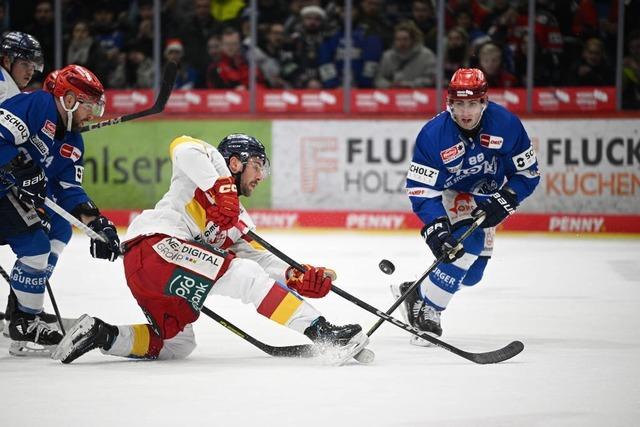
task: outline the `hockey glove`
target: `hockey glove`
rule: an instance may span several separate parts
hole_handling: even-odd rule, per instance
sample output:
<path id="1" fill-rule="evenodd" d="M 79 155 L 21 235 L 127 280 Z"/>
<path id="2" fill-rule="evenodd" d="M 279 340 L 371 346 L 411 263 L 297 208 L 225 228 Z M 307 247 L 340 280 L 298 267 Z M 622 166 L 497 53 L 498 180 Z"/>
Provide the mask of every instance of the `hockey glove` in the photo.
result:
<path id="1" fill-rule="evenodd" d="M 285 274 L 287 286 L 303 296 L 313 298 L 321 298 L 327 295 L 331 288 L 332 282 L 337 276 L 334 270 L 329 269 L 322 267 L 314 267 L 305 263 L 306 271 L 303 273 L 293 267 L 287 269 Z"/>
<path id="2" fill-rule="evenodd" d="M 458 243 L 451 233 L 449 220 L 443 217 L 437 219 L 423 227 L 421 231 L 422 236 L 431 250 L 434 256 L 438 259 L 444 255 L 442 262 L 447 263 L 451 263 L 460 258 L 464 255 L 465 251 L 462 245 Z"/>
<path id="3" fill-rule="evenodd" d="M 219 177 L 216 181 L 211 189 L 206 191 L 215 198 L 215 205 L 212 205 L 206 209 L 206 214 L 207 218 L 219 226 L 221 230 L 226 230 L 232 227 L 237 223 L 240 211 L 237 189 L 233 177 Z"/>
<path id="4" fill-rule="evenodd" d="M 483 212 L 485 213 L 485 218 L 479 227 L 484 228 L 495 227 L 511 214 L 515 213 L 518 203 L 515 193 L 512 190 L 504 188 L 492 194 L 490 198 L 483 202 L 472 212 L 472 216 L 477 217 Z"/>
<path id="5" fill-rule="evenodd" d="M 47 180 L 44 171 L 35 163 L 31 161 L 23 164 L 16 165 L 12 171 L 12 173 L 15 178 L 15 183 L 17 191 L 17 196 L 19 200 L 28 205 L 37 208 L 42 207 L 45 203 Z"/>
<path id="6" fill-rule="evenodd" d="M 115 261 L 121 253 L 120 246 L 120 241 L 118 237 L 116 229 L 113 223 L 101 214 L 99 217 L 91 221 L 88 225 L 91 229 L 105 238 L 106 242 L 95 239 L 91 239 L 90 246 L 90 252 L 93 258 L 106 259 L 110 261 Z"/>
<path id="7" fill-rule="evenodd" d="M 47 213 L 46 213 L 45 209 L 41 208 L 35 209 L 35 210 L 40 220 L 42 229 L 48 234 L 51 230 L 51 221 Z"/>

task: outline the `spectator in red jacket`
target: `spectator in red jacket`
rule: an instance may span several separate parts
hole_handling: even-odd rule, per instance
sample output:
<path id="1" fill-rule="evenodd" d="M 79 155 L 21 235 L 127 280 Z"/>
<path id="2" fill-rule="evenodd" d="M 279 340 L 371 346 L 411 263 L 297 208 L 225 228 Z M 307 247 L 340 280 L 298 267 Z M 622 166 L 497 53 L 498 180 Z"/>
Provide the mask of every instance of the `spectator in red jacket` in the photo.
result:
<path id="1" fill-rule="evenodd" d="M 242 90 L 246 90 L 249 85 L 249 65 L 245 54 L 241 48 L 241 39 L 239 31 L 231 27 L 227 27 L 223 32 L 221 40 L 221 50 L 219 60 L 210 64 L 207 76 L 207 87 L 212 88 L 222 88 Z M 263 78 L 258 74 L 259 83 Z"/>

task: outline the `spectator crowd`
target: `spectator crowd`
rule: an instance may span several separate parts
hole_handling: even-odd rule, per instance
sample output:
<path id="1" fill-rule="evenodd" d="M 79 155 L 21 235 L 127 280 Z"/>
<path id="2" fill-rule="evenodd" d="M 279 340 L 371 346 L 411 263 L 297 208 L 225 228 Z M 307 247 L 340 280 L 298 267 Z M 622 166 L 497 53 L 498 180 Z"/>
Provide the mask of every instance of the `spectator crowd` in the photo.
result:
<path id="1" fill-rule="evenodd" d="M 258 29 L 255 54 L 258 66 L 257 84 L 269 88 L 332 88 L 341 86 L 345 53 L 343 1 L 319 0 L 258 0 Z M 352 85 L 358 88 L 405 88 L 434 86 L 436 73 L 437 25 L 434 0 L 353 0 L 351 67 Z M 250 18 L 248 0 L 162 0 L 161 29 L 163 60 L 174 60 L 180 65 L 176 88 L 217 88 L 246 89 L 249 81 Z M 112 0 L 106 1 L 62 0 L 64 62 L 83 65 L 94 71 L 109 88 L 150 88 L 154 83 L 153 48 L 153 0 Z M 618 23 L 617 1 L 591 0 L 536 0 L 534 86 L 613 86 L 616 79 L 615 58 Z M 456 69 L 462 66 L 478 67 L 484 71 L 491 87 L 520 87 L 526 83 L 528 0 L 452 0 L 445 3 L 444 74 L 446 83 Z M 0 4 L 0 21 L 5 32 L 10 29 L 30 33 L 40 41 L 45 57 L 45 75 L 52 67 L 54 56 L 53 0 L 11 0 Z M 640 32 L 632 20 L 640 15 L 640 0 L 625 1 L 623 84 L 623 107 L 640 109 Z"/>

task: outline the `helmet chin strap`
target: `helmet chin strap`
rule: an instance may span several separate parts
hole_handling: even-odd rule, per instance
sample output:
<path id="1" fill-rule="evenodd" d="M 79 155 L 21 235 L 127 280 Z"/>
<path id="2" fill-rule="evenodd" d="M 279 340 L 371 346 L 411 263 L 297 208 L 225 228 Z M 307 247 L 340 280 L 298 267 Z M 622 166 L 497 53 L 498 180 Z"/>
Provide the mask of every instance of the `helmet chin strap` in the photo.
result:
<path id="1" fill-rule="evenodd" d="M 67 115 L 67 125 L 66 130 L 70 132 L 72 128 L 73 112 L 77 110 L 80 104 L 76 99 L 75 103 L 72 108 L 68 109 L 66 107 L 63 98 L 63 96 L 60 96 L 59 99 L 61 105 L 64 111 L 66 111 Z"/>

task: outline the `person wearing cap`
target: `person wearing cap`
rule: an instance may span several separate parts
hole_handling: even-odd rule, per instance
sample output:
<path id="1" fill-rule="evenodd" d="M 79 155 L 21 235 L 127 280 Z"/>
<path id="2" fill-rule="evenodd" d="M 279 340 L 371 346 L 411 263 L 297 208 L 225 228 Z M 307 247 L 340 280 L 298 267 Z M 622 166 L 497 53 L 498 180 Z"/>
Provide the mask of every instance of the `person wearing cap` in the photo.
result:
<path id="1" fill-rule="evenodd" d="M 184 47 L 182 41 L 179 39 L 175 38 L 173 39 L 168 39 L 166 45 L 164 53 L 165 60 L 174 62 L 178 65 L 178 69 L 174 87 L 177 89 L 192 89 L 195 87 L 198 80 L 198 74 L 196 70 L 184 61 Z"/>
<path id="2" fill-rule="evenodd" d="M 447 109 L 426 123 L 417 136 L 412 158 L 407 176 L 406 187 L 414 212 L 424 225 L 421 234 L 435 258 L 441 260 L 425 280 L 408 297 L 402 306 L 405 316 L 412 326 L 436 336 L 442 336 L 441 317 L 457 290 L 479 284 L 492 253 L 496 227 L 512 214 L 524 200 L 532 194 L 540 180 L 535 150 L 520 120 L 502 106 L 488 100 L 486 78 L 481 70 L 473 68 L 461 68 L 455 72 L 448 86 Z M 412 286 L 414 282 L 405 282 L 398 286 L 392 284 L 392 291 L 397 298 Z M 477 219 L 482 221 L 464 242 L 458 243 L 458 239 Z M 430 345 L 427 341 L 417 338 L 410 341 L 417 345 Z"/>

